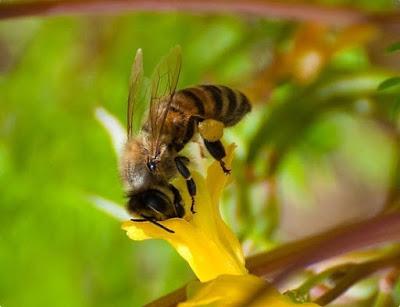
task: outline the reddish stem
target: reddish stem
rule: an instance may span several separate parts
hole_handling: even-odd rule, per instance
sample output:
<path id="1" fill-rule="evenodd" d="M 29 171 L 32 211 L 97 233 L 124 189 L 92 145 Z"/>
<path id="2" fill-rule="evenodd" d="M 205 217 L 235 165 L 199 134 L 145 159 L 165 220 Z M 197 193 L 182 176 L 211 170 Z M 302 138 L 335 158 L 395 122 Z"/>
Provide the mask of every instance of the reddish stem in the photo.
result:
<path id="1" fill-rule="evenodd" d="M 144 306 L 147 307 L 174 307 L 180 302 L 182 302 L 186 300 L 186 287 L 182 287 L 150 303 Z"/>
<path id="2" fill-rule="evenodd" d="M 396 242 L 400 242 L 400 213 L 396 212 L 391 214 L 381 215 L 377 216 L 365 221 L 361 221 L 347 226 L 341 226 L 317 235 L 298 241 L 284 245 L 272 251 L 254 256 L 247 259 L 247 266 L 250 272 L 256 275 L 265 277 L 277 282 L 283 279 L 297 270 L 330 258 L 349 252 L 360 249 L 385 243 Z"/>
<path id="3" fill-rule="evenodd" d="M 326 24 L 345 25 L 367 21 L 370 17 L 366 14 L 360 11 L 349 8 L 342 8 L 326 7 L 313 4 L 291 2 L 287 3 L 275 1 L 261 0 L 148 0 L 102 0 L 80 1 L 62 0 L 59 1 L 17 2 L 5 3 L 0 5 L 0 19 L 31 16 L 48 16 L 78 14 L 98 14 L 137 11 L 177 11 L 196 12 L 219 13 L 236 13 L 251 14 L 257 16 L 286 19 L 289 20 L 301 20 L 314 21 Z"/>

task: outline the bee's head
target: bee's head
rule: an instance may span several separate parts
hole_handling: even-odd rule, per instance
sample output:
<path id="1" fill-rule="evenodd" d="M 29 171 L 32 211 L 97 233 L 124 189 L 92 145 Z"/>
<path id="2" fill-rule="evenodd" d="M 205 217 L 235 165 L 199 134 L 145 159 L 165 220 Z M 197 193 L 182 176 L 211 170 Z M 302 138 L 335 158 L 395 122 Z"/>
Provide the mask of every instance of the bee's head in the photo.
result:
<path id="1" fill-rule="evenodd" d="M 184 213 L 183 207 L 174 205 L 171 198 L 167 194 L 163 192 L 159 189 L 149 189 L 141 192 L 129 195 L 128 210 L 132 213 L 152 219 L 159 221 L 177 217 L 183 217 Z"/>
<path id="2" fill-rule="evenodd" d="M 129 195 L 128 210 L 136 215 L 159 221 L 177 217 L 182 217 L 184 213 L 183 207 L 179 205 L 175 205 L 173 201 L 174 197 L 174 193 L 170 190 L 168 182 L 174 177 L 177 172 L 173 153 L 164 146 L 161 147 L 161 151 L 156 155 L 151 154 L 151 147 L 144 138 L 137 138 L 129 141 L 126 145 L 121 160 L 121 176 Z"/>
<path id="3" fill-rule="evenodd" d="M 174 158 L 176 154 L 166 144 L 161 144 L 158 149 L 154 153 L 150 153 L 147 157 L 146 164 L 147 169 L 153 174 L 157 174 L 161 173 L 164 174 L 168 174 L 175 169 Z"/>
<path id="4" fill-rule="evenodd" d="M 125 188 L 128 190 L 142 190 L 169 180 L 176 175 L 176 167 L 174 161 L 174 154 L 167 150 L 163 150 L 159 155 L 155 156 L 151 155 L 146 143 L 139 139 L 134 139 L 127 143 L 121 159 L 120 172 L 121 170 L 121 176 L 125 184 Z"/>

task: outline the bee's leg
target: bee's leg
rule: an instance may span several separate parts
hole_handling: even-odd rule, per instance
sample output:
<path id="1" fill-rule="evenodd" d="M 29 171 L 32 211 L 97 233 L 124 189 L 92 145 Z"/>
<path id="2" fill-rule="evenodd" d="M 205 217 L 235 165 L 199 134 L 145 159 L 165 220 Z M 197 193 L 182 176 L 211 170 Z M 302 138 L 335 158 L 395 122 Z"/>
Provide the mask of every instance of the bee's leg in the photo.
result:
<path id="1" fill-rule="evenodd" d="M 192 177 L 191 176 L 190 170 L 187 168 L 186 163 L 187 163 L 189 159 L 185 157 L 181 156 L 177 156 L 175 159 L 176 166 L 179 173 L 183 176 L 186 181 L 187 188 L 192 201 L 191 207 L 191 211 L 192 213 L 196 213 L 194 209 L 195 198 L 194 200 L 194 198 L 196 194 L 196 185 Z"/>
<path id="2" fill-rule="evenodd" d="M 177 158 L 183 162 L 186 167 L 190 162 L 190 159 L 184 156 L 178 156 Z"/>
<path id="3" fill-rule="evenodd" d="M 204 143 L 207 149 L 213 158 L 217 160 L 220 163 L 221 167 L 225 174 L 230 174 L 231 170 L 227 168 L 223 159 L 226 155 L 226 153 L 223 145 L 221 141 L 210 142 L 205 139 L 204 138 Z"/>
<path id="4" fill-rule="evenodd" d="M 200 139 L 200 137 L 196 139 L 193 142 L 197 144 L 199 148 L 199 154 L 200 158 L 205 159 L 207 155 L 203 144 L 202 139 Z"/>
<path id="5" fill-rule="evenodd" d="M 171 184 L 170 183 L 169 187 L 172 192 L 174 196 L 174 202 L 175 210 L 177 214 L 178 217 L 183 217 L 185 212 L 184 213 L 184 208 L 182 205 L 182 199 L 181 195 L 179 191 L 176 187 Z"/>

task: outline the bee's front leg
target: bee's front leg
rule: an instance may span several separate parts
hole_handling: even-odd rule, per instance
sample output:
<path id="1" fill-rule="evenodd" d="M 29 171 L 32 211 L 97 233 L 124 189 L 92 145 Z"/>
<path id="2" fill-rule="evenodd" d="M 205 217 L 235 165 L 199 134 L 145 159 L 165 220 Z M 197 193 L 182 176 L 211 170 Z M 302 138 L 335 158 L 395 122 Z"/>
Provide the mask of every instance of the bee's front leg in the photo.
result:
<path id="1" fill-rule="evenodd" d="M 196 185 L 192 177 L 191 176 L 190 170 L 189 170 L 186 165 L 188 162 L 190 160 L 186 157 L 181 156 L 177 156 L 175 159 L 176 166 L 178 171 L 183 177 L 186 181 L 187 188 L 192 201 L 191 207 L 191 211 L 192 213 L 196 213 L 194 209 L 194 205 L 195 201 L 194 198 L 196 194 Z"/>

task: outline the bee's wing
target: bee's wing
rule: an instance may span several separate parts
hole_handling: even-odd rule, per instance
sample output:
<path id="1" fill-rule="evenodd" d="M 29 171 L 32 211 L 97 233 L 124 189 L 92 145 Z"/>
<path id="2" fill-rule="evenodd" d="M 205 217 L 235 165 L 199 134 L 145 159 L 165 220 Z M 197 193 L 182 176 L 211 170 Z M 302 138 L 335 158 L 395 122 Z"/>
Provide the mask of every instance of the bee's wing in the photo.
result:
<path id="1" fill-rule="evenodd" d="M 129 140 L 133 135 L 137 134 L 141 127 L 145 113 L 146 108 L 149 101 L 145 91 L 146 87 L 145 84 L 147 80 L 143 77 L 143 54 L 141 49 L 138 49 L 131 70 L 129 92 L 128 98 L 127 121 L 127 135 Z"/>
<path id="2" fill-rule="evenodd" d="M 177 86 L 181 67 L 181 50 L 180 46 L 176 46 L 170 51 L 168 55 L 163 58 L 156 67 L 152 77 L 151 91 L 150 108 L 149 116 L 153 156 L 156 157 L 159 153 L 160 139 L 171 103 Z"/>

